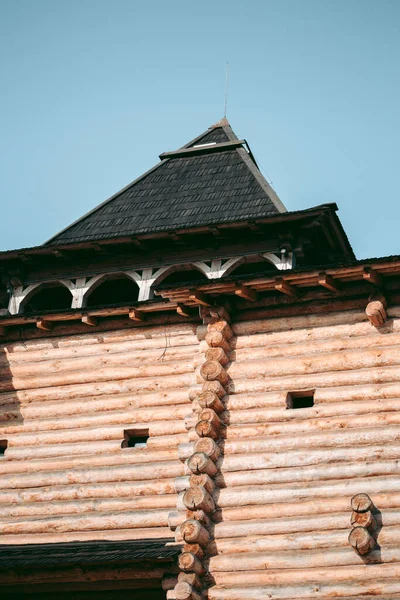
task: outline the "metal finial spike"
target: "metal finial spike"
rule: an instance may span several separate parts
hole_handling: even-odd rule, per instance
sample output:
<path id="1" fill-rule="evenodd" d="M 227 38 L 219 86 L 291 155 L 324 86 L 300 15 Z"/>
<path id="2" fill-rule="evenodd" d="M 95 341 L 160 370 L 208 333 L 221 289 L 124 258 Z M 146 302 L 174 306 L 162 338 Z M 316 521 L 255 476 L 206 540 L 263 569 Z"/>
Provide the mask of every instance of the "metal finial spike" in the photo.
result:
<path id="1" fill-rule="evenodd" d="M 229 65 L 227 61 L 226 66 L 226 73 L 225 92 L 225 99 L 224 114 L 224 118 L 226 118 L 227 114 L 227 109 L 228 91 L 228 79 Z"/>

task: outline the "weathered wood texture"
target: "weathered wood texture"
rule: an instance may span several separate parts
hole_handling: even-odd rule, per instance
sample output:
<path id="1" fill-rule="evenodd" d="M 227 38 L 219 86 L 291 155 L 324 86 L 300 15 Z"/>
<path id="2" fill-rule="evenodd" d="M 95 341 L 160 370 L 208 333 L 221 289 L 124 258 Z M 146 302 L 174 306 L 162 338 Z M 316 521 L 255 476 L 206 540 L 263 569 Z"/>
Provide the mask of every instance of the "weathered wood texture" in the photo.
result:
<path id="1" fill-rule="evenodd" d="M 0 347 L 0 439 L 8 439 L 8 449 L 0 461 L 0 539 L 2 544 L 15 544 L 97 539 L 122 539 L 174 537 L 168 526 L 168 514 L 176 504 L 175 478 L 184 476 L 188 472 L 178 457 L 177 446 L 189 439 L 184 420 L 191 408 L 189 392 L 195 381 L 194 365 L 199 346 L 194 325 L 185 324 L 141 328 L 8 343 Z M 125 430 L 149 433 L 148 446 L 121 448 Z"/>

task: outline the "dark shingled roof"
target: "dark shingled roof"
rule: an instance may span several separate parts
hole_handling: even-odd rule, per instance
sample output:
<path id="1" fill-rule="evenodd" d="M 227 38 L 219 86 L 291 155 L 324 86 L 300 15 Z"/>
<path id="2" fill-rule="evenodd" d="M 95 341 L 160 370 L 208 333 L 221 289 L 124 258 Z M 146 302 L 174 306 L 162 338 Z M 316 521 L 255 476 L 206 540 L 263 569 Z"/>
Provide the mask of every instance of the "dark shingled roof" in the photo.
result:
<path id="1" fill-rule="evenodd" d="M 127 236 L 164 231 L 171 231 L 206 225 L 260 218 L 287 211 L 260 171 L 250 151 L 245 150 L 246 141 L 237 138 L 227 121 L 224 119 L 183 147 L 187 152 L 164 153 L 159 164 L 102 204 L 49 240 L 47 244 L 61 244 Z M 198 147 L 203 144 L 210 145 Z"/>
<path id="2" fill-rule="evenodd" d="M 127 561 L 156 560 L 173 561 L 180 551 L 180 547 L 175 545 L 166 546 L 172 539 L 118 541 L 76 542 L 45 544 L 11 545 L 0 545 L 0 568 L 8 567 L 49 565 L 64 565 L 90 563 L 95 563 Z"/>

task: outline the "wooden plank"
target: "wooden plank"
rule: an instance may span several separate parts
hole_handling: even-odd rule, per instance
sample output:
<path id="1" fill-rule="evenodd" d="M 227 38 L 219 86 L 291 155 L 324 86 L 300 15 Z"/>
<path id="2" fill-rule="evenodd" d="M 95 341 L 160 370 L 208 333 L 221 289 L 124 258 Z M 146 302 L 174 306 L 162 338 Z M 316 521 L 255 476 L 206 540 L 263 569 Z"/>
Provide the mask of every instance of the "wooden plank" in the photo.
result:
<path id="1" fill-rule="evenodd" d="M 332 276 L 325 273 L 320 273 L 318 277 L 318 284 L 327 289 L 334 292 L 338 292 L 341 288 L 340 282 L 336 281 Z"/>
<path id="2" fill-rule="evenodd" d="M 274 286 L 276 290 L 281 292 L 286 295 L 289 296 L 293 297 L 297 295 L 297 291 L 295 287 L 282 278 L 276 278 L 275 281 Z"/>
<path id="3" fill-rule="evenodd" d="M 246 300 L 253 302 L 257 300 L 258 296 L 257 292 L 244 285 L 240 285 L 242 286 L 238 286 L 235 290 L 235 294 L 240 297 Z"/>
<path id="4" fill-rule="evenodd" d="M 145 316 L 142 311 L 139 310 L 135 308 L 131 308 L 129 311 L 129 319 L 136 321 L 144 321 L 145 317 Z"/>

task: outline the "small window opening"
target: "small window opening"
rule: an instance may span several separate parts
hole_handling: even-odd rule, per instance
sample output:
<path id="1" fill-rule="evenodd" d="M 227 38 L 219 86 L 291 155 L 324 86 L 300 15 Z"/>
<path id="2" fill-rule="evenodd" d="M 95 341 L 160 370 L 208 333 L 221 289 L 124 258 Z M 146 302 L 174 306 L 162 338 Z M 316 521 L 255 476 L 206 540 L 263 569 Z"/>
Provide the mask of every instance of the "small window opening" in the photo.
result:
<path id="1" fill-rule="evenodd" d="M 149 436 L 149 430 L 140 428 L 136 429 L 132 429 L 124 430 L 124 440 L 121 445 L 122 448 L 142 448 L 146 447 Z"/>
<path id="2" fill-rule="evenodd" d="M 314 406 L 314 395 L 315 391 L 314 390 L 310 391 L 288 392 L 287 397 L 286 404 L 288 409 L 295 409 L 308 408 Z"/>
<path id="3" fill-rule="evenodd" d="M 6 450 L 8 446 L 8 440 L 0 440 L 0 456 L 2 456 L 4 455 Z"/>

